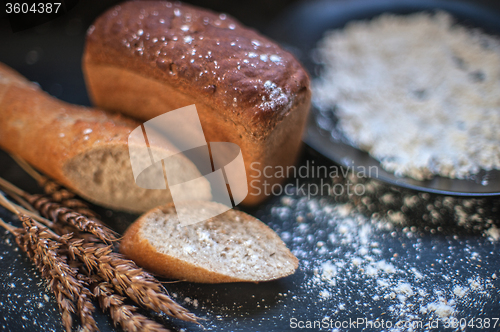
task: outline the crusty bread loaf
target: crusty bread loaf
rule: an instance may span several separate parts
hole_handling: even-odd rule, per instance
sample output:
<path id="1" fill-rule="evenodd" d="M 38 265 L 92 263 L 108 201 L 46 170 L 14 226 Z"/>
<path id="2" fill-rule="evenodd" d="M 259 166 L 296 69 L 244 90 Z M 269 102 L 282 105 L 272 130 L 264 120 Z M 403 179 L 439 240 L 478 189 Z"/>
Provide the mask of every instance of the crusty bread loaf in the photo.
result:
<path id="1" fill-rule="evenodd" d="M 119 115 L 109 115 L 102 111 L 69 104 L 55 99 L 11 69 L 0 63 L 0 147 L 11 153 L 16 154 L 49 176 L 70 188 L 83 197 L 97 204 L 121 210 L 136 212 L 143 212 L 152 208 L 173 201 L 169 190 L 155 190 L 139 188 L 135 182 L 129 157 L 128 136 L 140 124 Z M 194 164 L 178 153 L 172 160 L 172 165 L 177 165 L 179 179 L 189 179 L 201 176 Z M 203 200 L 211 198 L 210 185 L 201 178 L 200 185 L 189 193 Z M 149 136 L 150 149 L 164 149 L 170 146 L 159 137 Z M 150 161 L 147 149 L 139 149 L 137 153 L 145 153 L 144 159 Z"/>
<path id="2" fill-rule="evenodd" d="M 183 209 L 189 213 L 191 218 L 198 218 L 201 213 L 220 209 L 225 210 L 225 206 L 214 202 L 193 201 L 174 208 L 173 204 L 153 209 L 142 216 L 128 228 L 121 242 L 120 251 L 141 266 L 159 275 L 170 278 L 188 281 L 206 283 L 239 282 L 256 282 L 272 280 L 293 274 L 298 265 L 298 260 L 288 249 L 276 233 L 259 220 L 241 211 L 231 210 L 205 221 L 183 226 L 177 218 L 175 209 Z"/>
<path id="3" fill-rule="evenodd" d="M 295 58 L 272 41 L 227 16 L 187 5 L 162 1 L 144 1 L 140 2 L 126 2 L 111 9 L 97 19 L 89 29 L 83 60 L 84 75 L 91 98 L 98 107 L 126 114 L 137 119 L 148 120 L 163 113 L 192 104 L 196 105 L 207 142 L 232 142 L 241 147 L 246 169 L 250 193 L 243 203 L 254 204 L 265 198 L 264 182 L 271 186 L 284 178 L 266 177 L 263 172 L 265 167 L 290 166 L 296 161 L 310 104 L 309 78 L 306 72 Z"/>

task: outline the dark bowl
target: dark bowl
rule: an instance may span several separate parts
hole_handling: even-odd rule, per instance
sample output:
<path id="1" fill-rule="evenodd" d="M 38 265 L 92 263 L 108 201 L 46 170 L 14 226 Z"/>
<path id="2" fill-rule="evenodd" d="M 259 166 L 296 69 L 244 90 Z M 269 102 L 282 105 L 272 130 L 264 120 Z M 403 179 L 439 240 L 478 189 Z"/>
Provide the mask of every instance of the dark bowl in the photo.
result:
<path id="1" fill-rule="evenodd" d="M 403 15 L 418 12 L 428 12 L 445 11 L 451 14 L 458 24 L 473 28 L 478 28 L 484 32 L 496 36 L 500 35 L 500 14 L 473 4 L 453 1 L 425 0 L 382 0 L 378 1 L 364 0 L 352 1 L 324 1 L 304 2 L 292 8 L 286 13 L 269 29 L 268 34 L 279 41 L 297 56 L 310 73 L 313 79 L 321 73 L 321 66 L 313 61 L 312 54 L 316 44 L 327 30 L 342 29 L 349 21 L 368 20 L 385 13 L 390 13 Z M 383 169 L 378 161 L 365 152 L 358 149 L 350 143 L 340 131 L 336 130 L 337 119 L 333 113 L 323 114 L 313 107 L 304 138 L 306 144 L 340 165 L 363 171 L 376 167 L 377 171 L 370 175 L 385 182 L 399 186 L 434 193 L 461 196 L 487 196 L 500 195 L 500 170 L 487 171 L 483 170 L 467 179 L 454 179 L 437 176 L 429 180 L 420 181 L 407 177 L 399 177 Z"/>

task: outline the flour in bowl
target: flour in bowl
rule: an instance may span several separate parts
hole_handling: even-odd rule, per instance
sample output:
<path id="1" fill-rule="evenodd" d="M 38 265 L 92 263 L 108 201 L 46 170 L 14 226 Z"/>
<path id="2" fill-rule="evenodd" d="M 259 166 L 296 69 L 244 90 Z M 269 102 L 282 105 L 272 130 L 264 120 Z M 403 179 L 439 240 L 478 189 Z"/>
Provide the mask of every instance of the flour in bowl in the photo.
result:
<path id="1" fill-rule="evenodd" d="M 500 45 L 498 41 L 477 31 L 453 24 L 451 16 L 443 12 L 435 14 L 420 13 L 407 16 L 384 15 L 368 22 L 355 22 L 348 25 L 345 29 L 330 31 L 319 44 L 318 56 L 325 69 L 313 85 L 314 103 L 322 111 L 334 110 L 339 121 L 338 125 L 348 139 L 380 161 L 382 166 L 397 175 L 410 177 L 421 180 L 437 175 L 454 178 L 465 178 L 482 170 L 500 169 Z"/>

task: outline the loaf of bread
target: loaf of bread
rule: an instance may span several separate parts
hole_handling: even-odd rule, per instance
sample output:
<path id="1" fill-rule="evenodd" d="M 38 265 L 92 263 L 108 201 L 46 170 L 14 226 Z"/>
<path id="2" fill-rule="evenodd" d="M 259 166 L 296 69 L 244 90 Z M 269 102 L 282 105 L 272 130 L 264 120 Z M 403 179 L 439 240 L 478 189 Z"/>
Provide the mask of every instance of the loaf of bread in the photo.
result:
<path id="1" fill-rule="evenodd" d="M 90 201 L 111 208 L 134 212 L 143 212 L 155 207 L 172 201 L 170 190 L 145 189 L 136 185 L 129 157 L 128 136 L 140 124 L 119 115 L 111 115 L 101 111 L 80 106 L 73 105 L 57 100 L 41 90 L 38 85 L 31 83 L 15 71 L 0 63 L 0 147 L 5 150 L 20 157 L 41 171 Z M 178 182 L 188 179 L 200 177 L 199 171 L 192 162 L 178 153 L 169 160 L 177 167 Z M 185 196 L 196 196 L 200 199 L 211 199 L 210 184 L 201 177 L 196 188 L 192 188 Z M 149 135 L 149 142 L 151 150 L 164 152 L 169 148 L 176 153 L 173 147 L 159 136 Z M 137 149 L 138 159 L 150 161 L 147 149 Z"/>
<path id="2" fill-rule="evenodd" d="M 176 2 L 152 1 L 122 3 L 101 15 L 89 29 L 83 59 L 83 71 L 91 98 L 96 105 L 104 109 L 120 112 L 144 121 L 169 111 L 195 104 L 198 111 L 205 136 L 208 142 L 233 142 L 241 148 L 247 174 L 249 193 L 244 203 L 253 204 L 260 202 L 270 192 L 263 189 L 267 181 L 268 187 L 284 179 L 272 177 L 277 166 L 286 167 L 294 164 L 299 152 L 303 132 L 310 104 L 309 77 L 299 62 L 289 53 L 272 41 L 224 14 L 219 14 Z M 263 171 L 266 166 L 267 170 L 267 178 Z"/>
<path id="3" fill-rule="evenodd" d="M 274 280 L 294 273 L 298 265 L 298 261 L 275 232 L 259 220 L 241 211 L 231 210 L 204 221 L 184 226 L 177 219 L 176 210 L 183 209 L 183 214 L 188 213 L 188 218 L 199 219 L 200 214 L 219 210 L 226 211 L 227 207 L 215 202 L 195 202 L 186 203 L 155 208 L 142 216 L 127 229 L 120 246 L 120 251 L 141 266 L 158 275 L 179 280 L 206 283 L 239 282 L 256 282 Z"/>

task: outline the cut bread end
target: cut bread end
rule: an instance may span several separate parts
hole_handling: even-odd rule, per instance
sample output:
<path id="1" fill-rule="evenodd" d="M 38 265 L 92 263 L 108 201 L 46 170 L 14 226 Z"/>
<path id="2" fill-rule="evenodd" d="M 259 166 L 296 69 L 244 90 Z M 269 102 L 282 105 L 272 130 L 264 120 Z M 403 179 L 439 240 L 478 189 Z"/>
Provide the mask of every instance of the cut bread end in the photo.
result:
<path id="1" fill-rule="evenodd" d="M 172 197 L 169 189 L 145 189 L 136 184 L 131 166 L 128 146 L 124 143 L 93 148 L 72 158 L 64 165 L 63 172 L 71 186 L 77 193 L 88 200 L 100 205 L 115 209 L 136 213 L 142 213 L 158 206 L 167 204 L 172 202 Z M 177 167 L 178 182 L 187 179 L 201 177 L 201 174 L 193 163 L 185 157 L 179 155 L 170 163 Z M 183 196 L 199 200 L 211 200 L 211 190 L 209 182 L 205 181 L 194 190 L 189 190 Z"/>
<path id="2" fill-rule="evenodd" d="M 179 222 L 174 205 L 170 204 L 149 211 L 131 225 L 125 234 L 120 247 L 121 252 L 145 268 L 156 274 L 169 278 L 187 281 L 205 283 L 242 282 L 257 282 L 274 280 L 293 274 L 298 266 L 298 260 L 289 250 L 277 234 L 261 221 L 241 211 L 230 210 L 207 220 L 184 226 Z M 228 209 L 219 203 L 202 201 L 184 202 L 184 213 L 188 210 L 194 219 L 208 210 Z"/>

